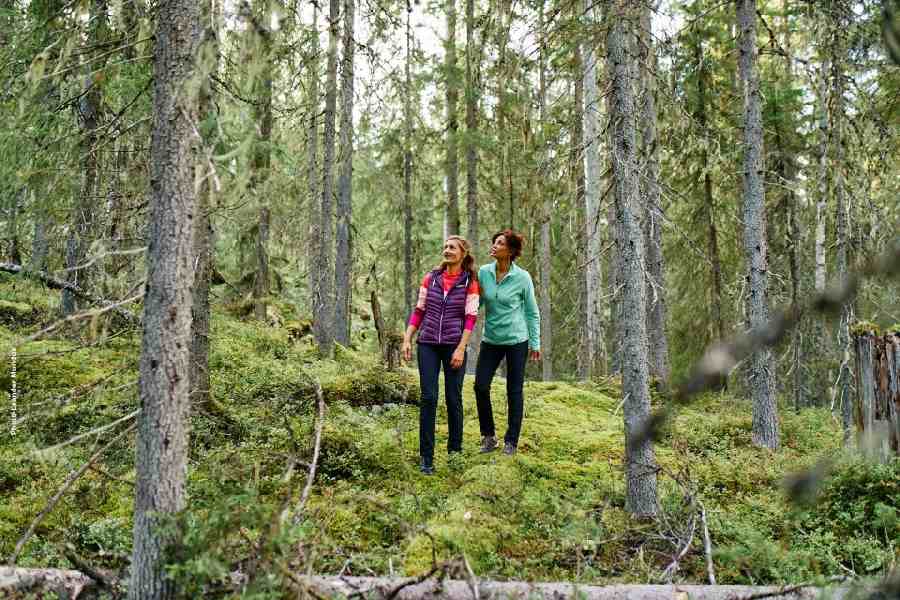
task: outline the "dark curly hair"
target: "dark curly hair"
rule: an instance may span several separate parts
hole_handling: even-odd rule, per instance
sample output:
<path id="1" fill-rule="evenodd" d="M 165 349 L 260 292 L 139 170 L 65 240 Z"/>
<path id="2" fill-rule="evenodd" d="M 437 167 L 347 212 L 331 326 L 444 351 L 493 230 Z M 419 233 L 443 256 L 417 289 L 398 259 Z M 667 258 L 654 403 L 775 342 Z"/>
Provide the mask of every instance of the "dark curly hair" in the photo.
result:
<path id="1" fill-rule="evenodd" d="M 511 253 L 511 261 L 515 261 L 521 254 L 525 243 L 525 239 L 523 235 L 508 228 L 494 234 L 491 240 L 493 244 L 500 235 L 504 236 L 508 247 Z"/>

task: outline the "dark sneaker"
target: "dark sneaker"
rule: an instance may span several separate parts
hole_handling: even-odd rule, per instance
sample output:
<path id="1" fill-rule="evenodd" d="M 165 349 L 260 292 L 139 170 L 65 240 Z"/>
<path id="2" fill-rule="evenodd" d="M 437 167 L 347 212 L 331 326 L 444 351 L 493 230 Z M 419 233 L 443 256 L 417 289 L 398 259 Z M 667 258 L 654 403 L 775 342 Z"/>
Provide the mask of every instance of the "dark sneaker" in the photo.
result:
<path id="1" fill-rule="evenodd" d="M 498 445 L 497 440 L 495 436 L 483 436 L 480 451 L 482 453 L 486 453 L 491 452 L 497 449 Z"/>
<path id="2" fill-rule="evenodd" d="M 515 454 L 517 450 L 516 446 L 515 446 L 508 442 L 506 442 L 504 446 L 503 453 L 506 455 L 511 456 Z"/>
<path id="3" fill-rule="evenodd" d="M 423 460 L 422 460 L 419 467 L 422 474 L 426 475 L 430 475 L 434 474 L 434 469 L 432 464 Z"/>

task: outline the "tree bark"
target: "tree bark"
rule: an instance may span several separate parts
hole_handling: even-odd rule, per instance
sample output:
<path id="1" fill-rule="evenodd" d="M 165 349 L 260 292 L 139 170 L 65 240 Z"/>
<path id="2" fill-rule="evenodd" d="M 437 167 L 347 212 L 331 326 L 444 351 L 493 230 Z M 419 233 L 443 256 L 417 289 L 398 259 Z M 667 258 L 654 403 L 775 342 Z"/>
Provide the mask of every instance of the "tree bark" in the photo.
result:
<path id="1" fill-rule="evenodd" d="M 882 336 L 870 329 L 854 332 L 855 366 L 857 385 L 857 401 L 854 407 L 857 443 L 860 449 L 871 457 L 887 462 L 894 455 L 900 455 L 900 332 L 891 332 Z"/>
<path id="2" fill-rule="evenodd" d="M 343 56 L 341 76 L 341 115 L 340 148 L 341 162 L 338 187 L 335 275 L 335 340 L 346 347 L 350 344 L 350 333 L 351 321 L 350 312 L 352 287 L 351 283 L 352 265 L 352 185 L 353 163 L 353 117 L 354 95 L 354 50 L 356 42 L 354 38 L 355 0 L 343 0 L 344 11 L 343 18 Z"/>
<path id="3" fill-rule="evenodd" d="M 191 332 L 191 288 L 194 282 L 193 238 L 196 201 L 194 190 L 195 123 L 197 115 L 197 98 L 190 93 L 191 83 L 195 80 L 200 28 L 200 10 L 198 2 L 173 0 L 159 5 L 154 50 L 154 113 L 151 152 L 150 218 L 146 293 L 144 305 L 144 329 L 139 367 L 139 390 L 141 409 L 138 420 L 133 558 L 129 597 L 135 600 L 174 598 L 176 591 L 164 568 L 166 549 L 179 540 L 158 530 L 159 515 L 176 513 L 184 508 L 188 444 L 190 346 L 187 342 Z"/>
<path id="4" fill-rule="evenodd" d="M 314 318 L 313 331 L 320 353 L 324 356 L 332 356 L 334 337 L 333 316 L 333 271 L 331 255 L 333 217 L 332 213 L 334 149 L 335 145 L 335 128 L 337 89 L 337 53 L 340 4 L 340 0 L 329 0 L 329 42 L 327 60 L 326 92 L 325 101 L 321 200 L 319 220 L 321 226 L 318 241 L 316 275 L 317 279 L 314 296 Z"/>
<path id="5" fill-rule="evenodd" d="M 586 239 L 585 297 L 586 310 L 584 315 L 587 341 L 590 347 L 588 355 L 589 366 L 588 377 L 595 367 L 605 371 L 605 347 L 598 302 L 598 290 L 602 290 L 600 244 L 600 200 L 602 181 L 600 154 L 601 137 L 599 124 L 601 107 L 597 73 L 598 59 L 596 51 L 596 37 L 593 30 L 599 20 L 597 3 L 592 0 L 584 0 L 583 7 L 587 25 L 590 30 L 582 49 L 583 55 L 584 106 L 583 113 L 584 155 L 584 234 Z"/>
<path id="6" fill-rule="evenodd" d="M 726 332 L 723 315 L 722 282 L 722 274 L 721 259 L 718 244 L 718 232 L 716 222 L 716 206 L 713 190 L 708 151 L 710 134 L 707 115 L 707 70 L 702 47 L 702 41 L 698 40 L 694 48 L 696 65 L 698 70 L 697 79 L 698 104 L 697 111 L 697 118 L 705 139 L 701 151 L 701 167 L 703 171 L 705 212 L 707 224 L 707 250 L 711 265 L 712 291 L 712 317 L 715 340 L 725 340 Z M 727 376 L 721 376 L 720 384 L 715 387 L 727 390 Z"/>
<path id="7" fill-rule="evenodd" d="M 767 244 L 765 198 L 765 190 L 763 176 L 763 137 L 756 40 L 756 0 L 737 0 L 737 22 L 740 30 L 739 47 L 739 68 L 744 98 L 743 142 L 744 146 L 743 175 L 743 231 L 745 256 L 748 272 L 748 316 L 751 329 L 762 329 L 769 321 Z M 753 444 L 774 450 L 779 447 L 780 439 L 777 410 L 774 392 L 774 368 L 771 351 L 767 348 L 752 353 L 748 370 L 748 380 L 753 406 Z"/>
<path id="8" fill-rule="evenodd" d="M 552 200 L 546 189 L 545 183 L 549 165 L 546 114 L 546 73 L 545 56 L 547 51 L 546 44 L 546 27 L 544 9 L 544 0 L 539 1 L 539 128 L 540 158 L 541 164 L 539 168 L 540 180 L 538 184 L 541 196 L 541 212 L 540 279 L 539 297 L 541 326 L 541 351 L 542 381 L 549 381 L 553 379 L 552 359 L 553 324 L 551 306 L 552 271 L 551 254 L 551 228 Z"/>
<path id="9" fill-rule="evenodd" d="M 307 256 L 307 276 L 313 313 L 315 316 L 318 279 L 317 271 L 319 246 L 322 233 L 321 216 L 321 201 L 319 187 L 321 175 L 318 171 L 318 150 L 319 84 L 318 3 L 312 3 L 312 42 L 311 55 L 308 65 L 310 97 L 309 123 L 307 131 L 307 179 L 309 195 L 308 213 L 309 217 L 308 246 L 312 251 Z"/>
<path id="10" fill-rule="evenodd" d="M 203 39 L 200 51 L 199 67 L 203 81 L 200 93 L 198 113 L 202 127 L 201 131 L 203 147 L 199 151 L 198 171 L 199 181 L 194 236 L 194 254 L 197 267 L 192 296 L 190 395 L 192 404 L 209 408 L 211 403 L 211 393 L 209 369 L 210 300 L 211 274 L 215 266 L 213 249 L 211 245 L 212 231 L 210 215 L 212 194 L 212 173 L 205 159 L 214 145 L 214 128 L 212 124 L 216 118 L 210 75 L 218 71 L 219 0 L 204 0 L 201 4 L 201 22 L 203 26 Z"/>
<path id="11" fill-rule="evenodd" d="M 629 3 L 625 0 L 614 0 L 612 18 L 607 40 L 608 71 L 612 80 L 610 102 L 612 166 L 613 171 L 619 272 L 622 278 L 621 311 L 617 329 L 618 348 L 621 354 L 623 404 L 625 427 L 626 493 L 626 509 L 638 518 L 651 517 L 657 513 L 657 491 L 656 462 L 651 439 L 638 435 L 650 414 L 650 401 L 646 323 L 645 282 L 643 268 L 644 254 L 638 179 L 633 88 L 630 75 L 634 70 L 629 61 L 634 59 L 627 51 L 630 36 Z"/>
<path id="12" fill-rule="evenodd" d="M 647 277 L 647 328 L 649 348 L 649 374 L 657 380 L 661 389 L 667 389 L 669 381 L 669 362 L 666 329 L 667 304 L 666 297 L 665 264 L 662 245 L 662 212 L 660 186 L 660 170 L 658 154 L 656 95 L 656 63 L 651 32 L 651 5 L 647 4 L 640 8 L 640 33 L 638 42 L 640 66 L 641 120 L 642 124 L 641 151 L 644 166 L 643 181 L 643 202 L 646 209 L 644 223 Z"/>
<path id="13" fill-rule="evenodd" d="M 445 237 L 460 233 L 460 225 L 458 191 L 458 161 L 457 140 L 458 124 L 457 111 L 458 89 L 456 49 L 456 0 L 446 0 L 445 4 L 447 24 L 447 38 L 445 42 L 445 75 L 447 134 L 446 142 L 447 146 L 446 157 L 446 190 L 447 196 Z"/>
<path id="14" fill-rule="evenodd" d="M 830 104 L 831 108 L 832 160 L 830 167 L 836 214 L 835 275 L 838 285 L 845 286 L 848 276 L 850 225 L 850 214 L 845 196 L 843 127 L 844 123 L 844 76 L 842 61 L 843 47 L 842 38 L 844 30 L 850 24 L 842 2 L 835 2 L 830 8 L 831 19 L 831 93 Z M 852 302 L 843 303 L 836 337 L 837 343 L 837 355 L 840 361 L 837 388 L 839 394 L 845 443 L 849 444 L 852 438 L 854 397 L 851 392 L 850 337 L 849 324 L 854 320 Z"/>
<path id="15" fill-rule="evenodd" d="M 467 238 L 471 247 L 471 253 L 477 260 L 480 256 L 478 190 L 478 150 L 477 146 L 478 126 L 478 110 L 479 98 L 475 65 L 476 57 L 475 28 L 475 0 L 466 0 L 466 56 L 465 89 L 466 123 L 465 153 L 467 186 L 466 190 L 467 220 Z M 476 326 L 469 344 L 469 357 L 467 363 L 469 372 L 474 373 L 481 341 L 481 329 Z"/>
<path id="16" fill-rule="evenodd" d="M 582 158 L 584 150 L 584 72 L 582 44 L 574 46 L 573 56 L 574 88 L 573 101 L 574 107 L 572 125 L 572 142 L 570 152 L 570 165 L 572 182 L 574 189 L 574 205 L 578 211 L 576 221 L 577 256 L 585 262 L 590 260 L 587 249 L 587 219 L 584 207 L 585 170 Z M 577 282 L 578 300 L 578 313 L 581 318 L 578 335 L 578 346 L 576 362 L 576 371 L 579 380 L 590 380 L 592 369 L 593 341 L 590 336 L 588 321 L 589 309 L 587 291 L 586 265 Z M 576 19 L 581 11 L 581 5 L 576 3 L 573 9 Z"/>
<path id="17" fill-rule="evenodd" d="M 411 24 L 412 5 L 411 0 L 407 0 L 406 7 L 406 48 L 404 102 L 404 152 L 403 165 L 404 187 L 404 202 L 403 206 L 404 220 L 404 315 L 411 314 L 414 303 L 413 259 L 412 232 L 413 223 L 412 202 L 412 142 L 413 128 L 412 111 L 413 97 L 411 74 L 413 36 Z"/>
<path id="18" fill-rule="evenodd" d="M 82 154 L 82 176 L 78 199 L 74 204 L 70 219 L 66 250 L 67 281 L 85 290 L 90 290 L 92 286 L 91 276 L 98 270 L 81 266 L 95 237 L 95 225 L 99 191 L 99 178 L 100 162 L 97 147 L 97 131 L 103 120 L 103 106 L 102 77 L 93 76 L 93 70 L 103 68 L 106 62 L 105 58 L 100 58 L 91 65 L 91 72 L 85 75 L 83 94 L 77 105 L 83 135 L 80 147 Z M 92 45 L 102 48 L 108 35 L 107 8 L 106 0 L 92 0 L 90 36 Z M 62 290 L 61 311 L 65 317 L 78 310 L 76 298 L 67 290 Z"/>
<path id="19" fill-rule="evenodd" d="M 254 82 L 256 101 L 254 109 L 257 132 L 255 141 L 250 182 L 251 188 L 257 200 L 256 263 L 253 292 L 255 318 L 260 321 L 266 321 L 269 290 L 269 275 L 268 242 L 270 219 L 270 212 L 268 206 L 266 185 L 269 179 L 271 168 L 271 141 L 273 126 L 273 77 L 272 32 L 269 28 L 270 14 L 268 1 L 264 0 L 257 0 L 258 4 L 251 18 L 256 40 L 252 47 L 258 50 L 261 69 Z"/>

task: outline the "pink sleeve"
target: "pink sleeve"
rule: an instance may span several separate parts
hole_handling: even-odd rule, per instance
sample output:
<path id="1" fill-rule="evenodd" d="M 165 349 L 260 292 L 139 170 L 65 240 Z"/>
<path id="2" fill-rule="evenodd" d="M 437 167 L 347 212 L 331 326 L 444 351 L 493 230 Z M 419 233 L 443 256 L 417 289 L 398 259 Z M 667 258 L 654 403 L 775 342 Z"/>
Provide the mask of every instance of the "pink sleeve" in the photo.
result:
<path id="1" fill-rule="evenodd" d="M 471 331 L 474 329 L 477 319 L 480 299 L 479 288 L 477 280 L 473 280 L 468 287 L 467 292 L 465 311 L 466 318 L 464 327 L 466 331 Z"/>
<path id="2" fill-rule="evenodd" d="M 426 274 L 418 291 L 418 296 L 416 305 L 407 324 L 414 327 L 417 329 L 420 327 L 425 311 L 425 304 L 427 296 L 427 289 L 430 282 L 430 274 Z"/>

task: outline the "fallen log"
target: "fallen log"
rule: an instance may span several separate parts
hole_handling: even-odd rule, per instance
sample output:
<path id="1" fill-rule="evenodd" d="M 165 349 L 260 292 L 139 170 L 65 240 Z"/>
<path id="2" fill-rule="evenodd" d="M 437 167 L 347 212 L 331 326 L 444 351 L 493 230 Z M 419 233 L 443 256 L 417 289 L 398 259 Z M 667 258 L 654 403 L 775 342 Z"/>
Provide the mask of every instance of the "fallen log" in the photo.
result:
<path id="1" fill-rule="evenodd" d="M 320 576 L 307 576 L 291 574 L 295 587 L 301 587 L 314 598 L 359 598 L 363 600 L 497 600 L 760 600 L 815 600 L 820 599 L 843 600 L 860 591 L 847 586 L 821 587 L 806 585 L 784 586 L 704 585 L 583 585 L 561 582 L 534 583 L 511 581 L 480 581 L 476 578 L 462 579 Z M 100 588 L 97 582 L 79 571 L 56 569 L 31 569 L 0 566 L 0 597 L 8 597 L 14 593 L 40 590 L 57 593 L 60 597 L 74 599 L 92 597 Z"/>
<path id="2" fill-rule="evenodd" d="M 27 597 L 24 594 L 41 591 L 48 593 L 54 593 L 59 598 L 74 599 L 91 597 L 99 588 L 98 583 L 78 570 L 50 569 L 35 569 L 0 566 L 0 597 L 7 598 Z"/>
<path id="3" fill-rule="evenodd" d="M 562 582 L 542 583 L 465 580 L 412 579 L 394 578 L 360 577 L 312 576 L 305 579 L 314 595 L 329 597 L 358 597 L 370 600 L 424 600 L 436 598 L 451 600 L 473 600 L 476 594 L 479 600 L 558 600 L 570 598 L 580 600 L 755 600 L 765 598 L 775 600 L 810 600 L 827 597 L 832 600 L 840 600 L 849 596 L 850 587 L 780 586 L 699 585 L 611 585 L 607 586 L 583 585 Z"/>
<path id="4" fill-rule="evenodd" d="M 74 295 L 93 304 L 106 308 L 112 306 L 114 302 L 101 298 L 92 295 L 83 290 L 76 285 L 53 277 L 44 272 L 35 271 L 14 263 L 0 262 L 0 271 L 7 272 L 13 274 L 20 274 L 26 277 L 36 278 L 52 289 L 63 289 L 71 291 Z M 112 309 L 115 313 L 124 318 L 128 321 L 135 324 L 140 324 L 140 318 L 133 313 L 120 307 L 116 307 Z"/>

